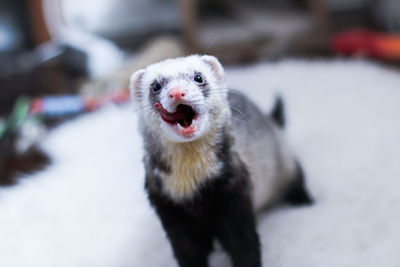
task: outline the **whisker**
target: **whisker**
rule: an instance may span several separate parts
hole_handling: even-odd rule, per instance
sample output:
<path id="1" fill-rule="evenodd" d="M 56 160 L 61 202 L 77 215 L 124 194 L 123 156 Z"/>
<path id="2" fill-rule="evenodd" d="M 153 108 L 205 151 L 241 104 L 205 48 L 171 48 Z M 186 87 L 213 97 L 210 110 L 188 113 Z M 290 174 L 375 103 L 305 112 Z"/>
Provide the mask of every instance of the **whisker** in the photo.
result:
<path id="1" fill-rule="evenodd" d="M 205 55 L 208 51 L 220 37 L 217 37 L 213 39 L 207 47 L 205 51 L 204 52 Z"/>
<path id="2" fill-rule="evenodd" d="M 249 122 L 248 120 L 244 120 L 236 117 L 234 116 L 232 116 L 231 119 L 234 120 L 246 123 L 250 123 Z"/>
<path id="3" fill-rule="evenodd" d="M 250 121 L 244 113 L 240 108 L 232 105 L 228 103 L 224 102 L 225 106 L 226 105 L 233 110 L 240 114 L 240 116 L 244 119 L 236 118 L 232 112 L 232 118 L 238 120 L 246 122 Z M 200 105 L 204 106 L 207 104 L 201 103 L 196 103 L 196 101 L 199 101 L 203 99 L 197 99 L 192 101 L 192 103 L 196 105 Z"/>
<path id="4" fill-rule="evenodd" d="M 241 121 L 248 122 L 249 122 L 249 120 L 245 114 L 237 107 L 231 106 L 233 105 L 228 104 L 229 107 L 234 110 L 238 112 L 244 119 L 244 120 Z M 232 114 L 232 118 L 234 117 Z M 240 118 L 239 120 L 241 120 Z"/>
<path id="5" fill-rule="evenodd" d="M 151 105 L 148 105 L 141 107 L 133 111 L 135 112 L 135 113 L 139 111 L 147 111 L 152 109 L 154 107 Z"/>
<path id="6" fill-rule="evenodd" d="M 135 109 L 135 112 L 140 110 L 144 108 L 150 107 L 154 106 L 150 103 L 146 103 L 146 104 L 140 106 L 139 108 Z"/>
<path id="7" fill-rule="evenodd" d="M 238 90 L 229 88 L 212 88 L 210 92 L 208 93 L 211 94 L 215 94 L 220 92 L 218 91 L 221 91 L 225 90 L 232 93 L 239 95 L 244 96 L 244 93 Z"/>

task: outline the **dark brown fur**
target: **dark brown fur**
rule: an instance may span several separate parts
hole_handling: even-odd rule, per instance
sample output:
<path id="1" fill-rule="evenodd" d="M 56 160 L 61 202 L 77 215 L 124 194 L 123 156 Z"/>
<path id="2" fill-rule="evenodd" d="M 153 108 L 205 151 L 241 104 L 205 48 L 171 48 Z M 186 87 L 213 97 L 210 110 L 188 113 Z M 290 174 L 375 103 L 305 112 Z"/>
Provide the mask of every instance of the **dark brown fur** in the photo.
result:
<path id="1" fill-rule="evenodd" d="M 225 128 L 222 140 L 218 147 L 218 158 L 224 165 L 218 176 L 208 180 L 192 199 L 175 202 L 163 193 L 161 180 L 150 169 L 146 169 L 146 187 L 150 202 L 155 208 L 170 241 L 176 258 L 181 267 L 208 267 L 208 256 L 212 249 L 214 239 L 219 240 L 223 247 L 228 252 L 235 267 L 261 267 L 260 242 L 257 234 L 251 199 L 251 188 L 249 176 L 247 169 L 236 153 L 231 150 L 233 139 Z"/>

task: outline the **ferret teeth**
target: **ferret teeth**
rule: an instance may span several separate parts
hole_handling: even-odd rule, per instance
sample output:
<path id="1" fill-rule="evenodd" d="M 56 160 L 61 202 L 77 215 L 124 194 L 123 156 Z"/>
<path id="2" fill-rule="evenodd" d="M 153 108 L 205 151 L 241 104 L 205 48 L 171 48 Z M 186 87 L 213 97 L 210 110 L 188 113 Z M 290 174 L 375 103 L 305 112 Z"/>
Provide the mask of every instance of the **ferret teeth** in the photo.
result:
<path id="1" fill-rule="evenodd" d="M 180 132 L 181 131 L 184 129 L 183 125 L 182 127 L 180 123 L 176 123 L 178 124 L 178 128 Z"/>

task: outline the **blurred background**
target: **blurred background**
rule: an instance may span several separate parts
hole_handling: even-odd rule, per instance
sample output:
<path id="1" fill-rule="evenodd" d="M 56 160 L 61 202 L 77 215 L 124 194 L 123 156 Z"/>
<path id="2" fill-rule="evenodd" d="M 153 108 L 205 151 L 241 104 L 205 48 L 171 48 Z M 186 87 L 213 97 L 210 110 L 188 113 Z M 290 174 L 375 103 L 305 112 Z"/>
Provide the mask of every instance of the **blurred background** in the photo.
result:
<path id="1" fill-rule="evenodd" d="M 130 75 L 137 70 L 162 59 L 197 53 L 213 54 L 225 65 L 229 84 L 235 89 L 243 90 L 264 112 L 268 111 L 268 96 L 272 102 L 276 91 L 284 98 L 288 121 L 286 132 L 290 144 L 304 167 L 308 187 L 316 201 L 314 206 L 303 208 L 281 208 L 259 218 L 259 228 L 266 266 L 381 266 L 399 266 L 400 212 L 400 163 L 399 155 L 400 147 L 400 0 L 0 0 L 0 266 L 24 267 L 31 266 L 121 266 L 176 267 L 164 233 L 147 200 L 143 188 L 142 143 L 136 128 L 137 118 L 129 104 L 128 84 Z M 218 267 L 230 265 L 213 264 Z"/>
<path id="2" fill-rule="evenodd" d="M 46 135 L 49 129 L 69 118 L 94 110 L 108 103 L 125 103 L 129 97 L 127 90 L 130 73 L 151 63 L 167 58 L 196 53 L 205 53 L 217 56 L 226 67 L 265 61 L 275 61 L 284 58 L 307 58 L 366 57 L 398 69 L 400 58 L 400 1 L 394 0 L 174 0 L 2 0 L 0 7 L 0 186 L 15 184 L 15 174 L 26 173 L 46 165 L 51 160 L 36 147 L 37 142 Z"/>

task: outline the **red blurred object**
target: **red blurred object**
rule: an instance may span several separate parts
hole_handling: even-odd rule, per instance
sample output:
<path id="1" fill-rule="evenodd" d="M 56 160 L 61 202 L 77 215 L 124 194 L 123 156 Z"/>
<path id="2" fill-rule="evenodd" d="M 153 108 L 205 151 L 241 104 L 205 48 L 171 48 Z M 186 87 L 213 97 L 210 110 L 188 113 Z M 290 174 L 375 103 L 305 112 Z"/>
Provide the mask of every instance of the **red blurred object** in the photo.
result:
<path id="1" fill-rule="evenodd" d="M 126 102 L 130 99 L 130 94 L 129 89 L 123 89 L 125 90 L 121 90 L 103 95 L 94 97 L 85 97 L 85 109 L 91 111 L 89 110 L 94 110 L 111 102 L 116 104 L 120 104 Z"/>
<path id="2" fill-rule="evenodd" d="M 332 49 L 337 53 L 348 56 L 352 55 L 365 56 L 381 59 L 395 61 L 400 61 L 400 35 L 393 35 L 376 32 L 364 29 L 357 29 L 340 33 L 333 37 L 331 44 Z"/>

